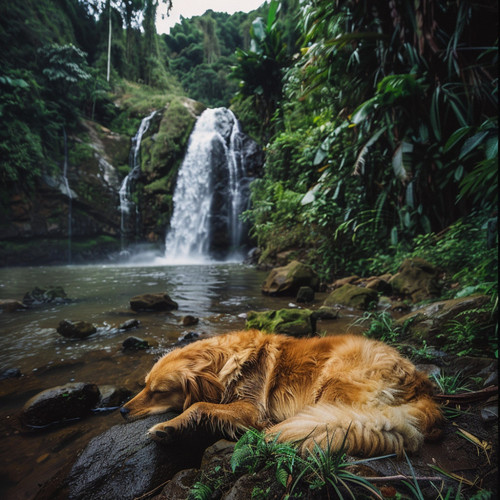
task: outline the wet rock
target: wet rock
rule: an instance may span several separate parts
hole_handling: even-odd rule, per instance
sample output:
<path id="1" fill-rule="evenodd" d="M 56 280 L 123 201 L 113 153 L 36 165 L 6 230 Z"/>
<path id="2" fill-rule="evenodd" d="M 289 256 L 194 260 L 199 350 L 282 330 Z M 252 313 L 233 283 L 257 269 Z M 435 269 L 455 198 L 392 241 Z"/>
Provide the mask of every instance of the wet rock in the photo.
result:
<path id="1" fill-rule="evenodd" d="M 198 469 L 191 468 L 179 471 L 168 483 L 161 492 L 154 500 L 172 500 L 174 499 L 181 500 L 189 498 L 189 493 L 192 487 L 195 482 L 199 472 Z"/>
<path id="2" fill-rule="evenodd" d="M 83 321 L 78 321 L 64 320 L 59 323 L 57 330 L 58 333 L 67 338 L 75 338 L 80 339 L 85 338 L 91 335 L 97 331 L 96 327 L 90 323 Z"/>
<path id="3" fill-rule="evenodd" d="M 296 302 L 299 303 L 309 303 L 314 301 L 315 292 L 314 291 L 311 287 L 307 286 L 302 286 L 304 287 L 300 287 L 297 293 Z"/>
<path id="4" fill-rule="evenodd" d="M 130 319 L 121 324 L 119 327 L 120 330 L 128 330 L 132 329 L 137 328 L 139 327 L 141 323 L 140 322 L 138 319 Z"/>
<path id="5" fill-rule="evenodd" d="M 317 319 L 323 320 L 327 320 L 338 319 L 339 317 L 339 308 L 337 308 L 326 306 L 322 306 L 313 312 L 313 317 Z"/>
<path id="6" fill-rule="evenodd" d="M 99 386 L 100 395 L 100 399 L 97 406 L 98 409 L 105 409 L 116 408 L 123 405 L 127 401 L 129 400 L 132 395 L 131 391 L 125 388 L 120 387 L 120 388 L 110 385 Z"/>
<path id="7" fill-rule="evenodd" d="M 331 292 L 329 296 L 324 301 L 323 305 L 329 307 L 340 305 L 356 309 L 360 309 L 367 310 L 373 302 L 378 303 L 378 295 L 375 290 L 361 287 L 349 284 L 344 284 L 339 288 Z"/>
<path id="8" fill-rule="evenodd" d="M 147 349 L 150 347 L 148 341 L 137 337 L 128 337 L 122 344 L 122 345 L 123 350 L 142 350 Z"/>
<path id="9" fill-rule="evenodd" d="M 144 294 L 133 297 L 130 301 L 130 306 L 133 311 L 167 311 L 175 309 L 178 309 L 178 304 L 170 298 L 168 294 L 164 293 L 158 293 L 154 294 Z"/>
<path id="10" fill-rule="evenodd" d="M 315 290 L 319 288 L 319 278 L 312 268 L 298 261 L 292 261 L 287 266 L 274 268 L 268 275 L 262 287 L 262 293 L 266 295 L 279 296 L 295 296 L 301 286 L 308 286 Z"/>
<path id="11" fill-rule="evenodd" d="M 42 289 L 36 286 L 32 291 L 26 293 L 23 299 L 23 303 L 28 306 L 30 306 L 48 303 L 65 303 L 70 302 L 63 288 L 61 287 L 53 287 L 46 289 Z"/>
<path id="12" fill-rule="evenodd" d="M 0 380 L 8 379 L 13 378 L 17 378 L 21 377 L 22 374 L 20 369 L 18 368 L 9 368 L 11 369 L 7 369 L 0 372 Z"/>
<path id="13" fill-rule="evenodd" d="M 314 334 L 316 330 L 316 319 L 310 309 L 282 309 L 280 310 L 259 312 L 249 311 L 247 315 L 246 327 L 258 329 L 271 333 L 280 333 L 300 337 Z"/>
<path id="14" fill-rule="evenodd" d="M 435 266 L 420 258 L 413 258 L 404 260 L 396 274 L 390 278 L 389 283 L 395 292 L 403 296 L 411 299 L 414 303 L 433 298 L 438 297 L 442 288 L 439 277 L 441 272 Z"/>
<path id="15" fill-rule="evenodd" d="M 91 440 L 72 468 L 67 479 L 69 490 L 68 498 L 72 500 L 101 500 L 105 498 L 111 499 L 130 500 L 143 495 L 171 478 L 180 470 L 199 466 L 203 450 L 214 441 L 213 436 L 196 434 L 185 438 L 178 445 L 172 444 L 167 446 L 156 443 L 147 436 L 147 430 L 154 425 L 172 418 L 173 414 L 162 414 L 153 416 L 130 423 L 114 426 L 104 433 Z"/>
<path id="16" fill-rule="evenodd" d="M 5 300 L 0 300 L 0 311 L 8 312 L 9 313 L 24 309 L 26 309 L 26 305 L 21 302 L 17 300 L 11 299 L 3 299 Z"/>
<path id="17" fill-rule="evenodd" d="M 25 426 L 33 428 L 45 427 L 50 425 L 84 417 L 89 414 L 99 400 L 100 395 L 98 387 L 94 384 L 84 383 L 72 383 L 48 389 L 36 395 L 26 402 L 22 411 L 21 420 Z"/>
<path id="18" fill-rule="evenodd" d="M 179 336 L 178 340 L 175 345 L 177 346 L 181 346 L 186 345 L 195 341 L 199 340 L 203 333 L 194 331 L 188 331 L 190 332 L 185 332 L 180 336 Z"/>
<path id="19" fill-rule="evenodd" d="M 181 318 L 181 322 L 183 326 L 192 326 L 198 324 L 199 320 L 199 319 L 191 315 L 186 315 Z"/>

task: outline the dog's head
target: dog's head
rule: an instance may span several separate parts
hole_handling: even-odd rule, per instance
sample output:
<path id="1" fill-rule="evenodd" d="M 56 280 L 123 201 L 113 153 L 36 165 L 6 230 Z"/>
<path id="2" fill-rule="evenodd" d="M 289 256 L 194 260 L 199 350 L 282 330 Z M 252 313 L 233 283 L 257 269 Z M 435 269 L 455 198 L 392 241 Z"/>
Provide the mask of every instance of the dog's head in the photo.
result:
<path id="1" fill-rule="evenodd" d="M 218 402 L 222 393 L 222 387 L 217 377 L 210 368 L 205 357 L 198 356 L 194 353 L 184 352 L 184 348 L 169 353 L 156 363 L 146 377 L 144 389 L 121 408 L 121 414 L 128 420 L 135 420 L 150 415 L 162 413 L 169 411 L 183 411 L 196 401 Z"/>

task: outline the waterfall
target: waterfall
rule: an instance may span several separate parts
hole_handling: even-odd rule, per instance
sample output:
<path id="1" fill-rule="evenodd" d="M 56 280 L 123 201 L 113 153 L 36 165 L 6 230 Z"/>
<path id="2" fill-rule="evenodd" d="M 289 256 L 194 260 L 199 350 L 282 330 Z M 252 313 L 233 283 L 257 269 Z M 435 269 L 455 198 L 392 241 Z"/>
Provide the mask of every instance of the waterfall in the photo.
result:
<path id="1" fill-rule="evenodd" d="M 72 258 L 71 244 L 72 234 L 72 193 L 69 186 L 68 175 L 68 154 L 67 135 L 64 125 L 63 127 L 64 149 L 63 178 L 63 182 L 67 193 L 68 199 L 68 263 L 71 264 Z"/>
<path id="2" fill-rule="evenodd" d="M 189 140 L 186 154 L 179 171 L 173 199 L 173 214 L 166 240 L 165 257 L 168 262 L 201 262 L 214 259 L 226 259 L 240 250 L 244 236 L 243 226 L 239 216 L 246 207 L 248 197 L 243 191 L 248 189 L 248 179 L 244 180 L 245 173 L 244 156 L 241 148 L 243 135 L 238 121 L 232 112 L 226 108 L 206 109 L 198 119 Z"/>
<path id="3" fill-rule="evenodd" d="M 131 200 L 131 194 L 133 181 L 137 179 L 141 169 L 140 160 L 140 149 L 142 138 L 148 129 L 151 121 L 157 112 L 156 110 L 141 121 L 138 131 L 132 139 L 132 145 L 129 158 L 130 172 L 124 179 L 119 191 L 121 222 L 121 248 L 124 252 L 126 244 L 126 236 L 129 231 L 128 227 L 130 219 L 129 217 L 132 212 L 134 216 L 134 231 L 136 226 L 135 221 L 138 215 L 136 204 Z"/>

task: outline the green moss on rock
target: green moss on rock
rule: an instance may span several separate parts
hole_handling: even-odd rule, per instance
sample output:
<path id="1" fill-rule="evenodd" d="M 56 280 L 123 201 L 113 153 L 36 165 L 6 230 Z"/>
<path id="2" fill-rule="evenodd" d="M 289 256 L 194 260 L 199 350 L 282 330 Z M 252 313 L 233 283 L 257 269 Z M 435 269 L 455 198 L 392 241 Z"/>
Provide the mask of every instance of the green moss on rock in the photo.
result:
<path id="1" fill-rule="evenodd" d="M 278 310 L 260 312 L 250 311 L 247 315 L 246 327 L 250 329 L 253 328 L 270 333 L 278 333 L 287 334 L 293 336 L 305 336 L 314 334 L 316 327 L 314 316 L 312 311 L 308 309 L 282 309 Z"/>

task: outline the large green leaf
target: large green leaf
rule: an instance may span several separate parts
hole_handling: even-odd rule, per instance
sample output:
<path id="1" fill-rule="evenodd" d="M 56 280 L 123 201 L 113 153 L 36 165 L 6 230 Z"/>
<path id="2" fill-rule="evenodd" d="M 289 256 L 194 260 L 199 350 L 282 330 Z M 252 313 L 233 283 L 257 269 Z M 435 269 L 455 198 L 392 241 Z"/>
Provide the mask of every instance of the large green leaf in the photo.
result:
<path id="1" fill-rule="evenodd" d="M 447 152 L 451 149 L 458 143 L 470 132 L 471 128 L 472 127 L 466 126 L 468 127 L 462 127 L 453 132 L 447 141 L 443 149 L 443 152 Z"/>
<path id="2" fill-rule="evenodd" d="M 350 118 L 351 122 L 357 125 L 363 121 L 370 115 L 371 115 L 378 105 L 378 97 L 376 96 L 368 100 L 363 103 L 355 109 Z"/>
<path id="3" fill-rule="evenodd" d="M 474 149 L 482 143 L 484 139 L 488 136 L 489 132 L 484 130 L 483 132 L 479 132 L 470 138 L 466 140 L 461 150 L 459 155 L 459 159 L 462 159 Z"/>
<path id="4" fill-rule="evenodd" d="M 267 21 L 267 31 L 271 31 L 273 25 L 276 19 L 276 14 L 280 5 L 279 1 L 277 0 L 271 0 L 269 7 L 269 11 Z"/>

